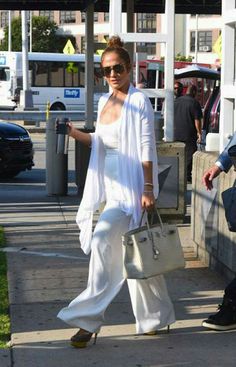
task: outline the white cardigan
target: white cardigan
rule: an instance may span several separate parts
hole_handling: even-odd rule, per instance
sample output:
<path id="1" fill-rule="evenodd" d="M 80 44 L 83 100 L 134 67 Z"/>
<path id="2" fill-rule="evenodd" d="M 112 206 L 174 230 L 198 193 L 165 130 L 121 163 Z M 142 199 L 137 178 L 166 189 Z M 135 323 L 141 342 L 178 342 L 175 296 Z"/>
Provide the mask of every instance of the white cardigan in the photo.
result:
<path id="1" fill-rule="evenodd" d="M 138 226 L 142 213 L 141 200 L 144 184 L 142 161 L 153 161 L 153 174 L 154 194 L 156 198 L 158 194 L 158 181 L 157 158 L 154 127 L 154 113 L 149 98 L 130 84 L 129 90 L 123 105 L 122 118 L 120 126 L 120 136 L 118 149 L 119 153 L 119 173 L 122 196 L 121 200 L 119 204 L 121 208 L 126 214 L 131 216 L 130 224 L 129 228 L 132 229 Z M 105 201 L 104 182 L 104 169 L 105 151 L 103 143 L 96 132 L 91 134 L 92 140 L 92 146 L 91 153 L 83 195 L 76 218 L 76 221 L 80 229 L 80 237 L 81 247 L 87 255 L 91 249 L 92 229 L 93 213 L 98 210 L 101 203 Z M 112 93 L 108 93 L 100 98 L 98 109 L 98 122 L 102 110 Z"/>

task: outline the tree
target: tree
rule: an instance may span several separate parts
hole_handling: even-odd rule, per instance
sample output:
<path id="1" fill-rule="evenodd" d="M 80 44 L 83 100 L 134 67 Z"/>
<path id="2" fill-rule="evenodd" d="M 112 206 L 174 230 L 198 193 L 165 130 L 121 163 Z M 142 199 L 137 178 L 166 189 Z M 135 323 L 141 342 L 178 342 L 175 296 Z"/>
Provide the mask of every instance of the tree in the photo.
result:
<path id="1" fill-rule="evenodd" d="M 77 49 L 75 37 L 71 35 L 67 36 L 61 36 L 57 34 L 58 27 L 55 22 L 51 21 L 47 17 L 39 16 L 32 16 L 32 51 L 37 52 L 62 52 L 64 47 L 67 40 L 70 39 L 76 49 Z M 11 24 L 12 28 L 12 51 L 21 51 L 22 46 L 21 27 L 21 18 L 18 17 L 13 19 Z M 8 39 L 9 27 L 7 26 L 4 30 L 4 38 L 1 45 L 0 44 L 0 49 L 6 51 L 8 48 Z"/>
<path id="2" fill-rule="evenodd" d="M 187 56 L 181 55 L 179 52 L 175 57 L 175 61 L 181 61 L 188 62 L 192 62 L 193 58 L 194 57 L 190 56 L 186 57 Z M 164 62 L 165 58 L 163 55 L 161 58 L 162 62 L 163 60 Z"/>
<path id="3" fill-rule="evenodd" d="M 194 57 L 190 56 L 187 57 L 183 55 L 180 54 L 182 53 L 177 53 L 177 55 L 175 57 L 175 61 L 179 61 L 192 62 L 193 58 Z"/>

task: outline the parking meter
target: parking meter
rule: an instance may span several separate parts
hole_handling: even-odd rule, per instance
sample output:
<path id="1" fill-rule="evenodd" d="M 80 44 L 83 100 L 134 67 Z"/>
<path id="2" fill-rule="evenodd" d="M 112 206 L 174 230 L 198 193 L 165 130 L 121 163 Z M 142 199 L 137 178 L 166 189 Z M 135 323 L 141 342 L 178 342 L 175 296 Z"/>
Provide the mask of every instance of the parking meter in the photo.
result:
<path id="1" fill-rule="evenodd" d="M 69 122 L 69 119 L 67 118 L 57 118 L 56 121 L 56 132 L 57 136 L 56 149 L 56 153 L 59 154 L 68 154 L 68 149 L 69 139 L 67 122 Z"/>

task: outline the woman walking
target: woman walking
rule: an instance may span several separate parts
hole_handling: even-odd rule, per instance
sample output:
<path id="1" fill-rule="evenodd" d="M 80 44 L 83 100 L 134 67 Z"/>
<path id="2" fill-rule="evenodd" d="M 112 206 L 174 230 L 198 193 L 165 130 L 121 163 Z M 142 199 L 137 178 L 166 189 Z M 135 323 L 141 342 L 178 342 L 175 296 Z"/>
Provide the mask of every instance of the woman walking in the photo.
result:
<path id="1" fill-rule="evenodd" d="M 71 344 L 75 347 L 85 347 L 94 333 L 96 337 L 104 321 L 104 314 L 106 309 L 120 290 L 125 280 L 123 276 L 122 249 L 121 237 L 125 232 L 138 226 L 143 209 L 152 210 L 158 193 L 158 180 L 157 161 L 154 128 L 154 114 L 149 99 L 140 91 L 134 88 L 130 82 L 131 65 L 129 55 L 119 37 L 112 37 L 109 41 L 108 46 L 103 53 L 101 63 L 103 74 L 110 87 L 111 92 L 101 98 L 99 102 L 97 123 L 95 133 L 87 134 L 79 131 L 69 122 L 70 136 L 92 148 L 83 197 L 77 215 L 77 222 L 80 228 L 80 240 L 83 251 L 87 254 L 91 251 L 87 288 L 66 307 L 59 312 L 58 317 L 70 325 L 80 329 L 71 339 Z M 154 334 L 157 330 L 169 325 L 175 321 L 173 306 L 169 296 L 163 276 L 159 276 L 144 280 L 127 280 L 134 314 L 136 321 L 136 332 Z M 93 214 L 99 207 L 102 202 L 106 203 L 92 235 L 92 224 Z"/>

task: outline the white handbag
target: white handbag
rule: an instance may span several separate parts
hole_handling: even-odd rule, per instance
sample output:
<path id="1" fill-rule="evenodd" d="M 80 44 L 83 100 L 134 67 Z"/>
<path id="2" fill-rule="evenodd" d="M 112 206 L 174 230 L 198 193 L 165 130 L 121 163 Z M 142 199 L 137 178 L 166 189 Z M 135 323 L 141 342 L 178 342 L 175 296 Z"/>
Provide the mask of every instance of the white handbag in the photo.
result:
<path id="1" fill-rule="evenodd" d="M 181 245 L 177 228 L 175 224 L 163 224 L 158 210 L 156 209 L 160 224 L 150 225 L 147 219 L 146 226 L 141 226 L 124 234 L 122 237 L 123 265 L 124 278 L 135 279 L 145 279 L 181 268 L 184 268 L 185 264 L 183 252 Z"/>

